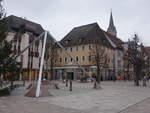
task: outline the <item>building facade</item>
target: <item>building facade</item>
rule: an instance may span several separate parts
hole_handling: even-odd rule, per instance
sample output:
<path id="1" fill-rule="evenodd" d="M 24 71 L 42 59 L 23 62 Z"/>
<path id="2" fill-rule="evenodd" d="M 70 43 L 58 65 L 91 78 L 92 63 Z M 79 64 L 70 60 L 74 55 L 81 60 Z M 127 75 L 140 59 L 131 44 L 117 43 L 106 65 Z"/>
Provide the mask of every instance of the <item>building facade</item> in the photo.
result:
<path id="1" fill-rule="evenodd" d="M 106 80 L 112 80 L 114 77 L 122 75 L 124 71 L 123 68 L 124 64 L 123 63 L 123 50 L 122 46 L 123 42 L 118 38 L 117 37 L 117 33 L 113 20 L 112 14 L 111 12 L 109 26 L 107 32 L 101 29 L 97 23 L 94 23 L 77 27 L 73 28 L 60 42 L 64 47 L 65 51 L 61 48 L 57 49 L 59 58 L 56 60 L 54 69 L 56 77 L 58 78 L 62 78 L 62 76 L 66 76 L 68 72 L 69 73 L 72 73 L 73 79 L 79 79 L 83 76 L 87 73 L 91 74 L 92 73 L 97 73 L 96 71 L 97 69 L 96 62 L 93 62 L 92 53 L 93 50 L 94 52 L 97 45 L 103 47 L 107 56 L 107 65 L 103 66 L 101 79 Z M 87 71 L 86 73 L 83 70 L 83 69 Z"/>
<path id="2" fill-rule="evenodd" d="M 74 28 L 71 32 L 68 33 L 60 42 L 63 46 L 65 49 L 65 51 L 60 48 L 57 49 L 58 53 L 58 58 L 55 63 L 55 76 L 56 74 L 57 78 L 61 78 L 62 76 L 66 76 L 67 73 L 72 73 L 73 79 L 79 79 L 83 76 L 87 73 L 96 73 L 97 65 L 96 67 L 96 62 L 93 62 L 93 58 L 92 56 L 96 46 L 100 46 L 105 49 L 104 50 L 107 55 L 107 65 L 104 66 L 102 70 L 102 79 L 112 79 L 114 75 L 114 70 L 113 66 L 114 66 L 113 62 L 114 58 L 114 53 L 115 55 L 114 49 L 110 43 L 107 39 L 104 32 L 101 29 L 97 23 L 94 23 L 90 24 Z M 82 68 L 84 68 L 85 71 L 86 69 L 86 73 L 84 72 Z"/>
<path id="3" fill-rule="evenodd" d="M 44 30 L 41 25 L 27 20 L 20 17 L 18 17 L 11 15 L 6 18 L 8 30 L 7 40 L 14 42 L 12 44 L 13 55 L 17 55 L 22 51 L 35 39 L 42 33 L 44 32 Z M 23 53 L 17 58 L 17 61 L 22 62 L 22 72 L 20 75 L 20 80 L 21 80 L 23 76 L 25 80 L 26 79 L 33 80 L 37 79 L 40 65 L 40 62 L 43 45 L 43 39 L 41 39 L 37 41 L 32 45 Z M 46 69 L 46 61 L 44 64 L 44 69 Z"/>
<path id="4" fill-rule="evenodd" d="M 97 47 L 102 48 L 107 57 L 105 64 L 101 68 L 101 80 L 111 80 L 115 77 L 123 75 L 124 67 L 123 56 L 123 50 L 122 46 L 123 42 L 117 37 L 117 33 L 116 28 L 114 25 L 112 13 L 111 12 L 109 26 L 107 31 L 102 30 L 97 23 L 94 23 L 73 28 L 59 43 L 64 47 L 59 49 L 58 45 L 53 47 L 50 50 L 48 45 L 46 48 L 46 51 L 44 65 L 44 71 L 43 75 L 48 79 L 52 78 L 55 79 L 59 79 L 65 76 L 69 73 L 75 80 L 79 79 L 83 76 L 89 74 L 87 75 L 97 74 L 97 68 L 96 61 L 94 61 L 94 55 Z M 15 55 L 19 54 L 23 50 L 38 36 L 45 30 L 38 24 L 19 17 L 12 16 L 7 17 L 8 30 L 8 34 L 7 39 L 11 41 L 13 40 L 13 50 Z M 20 80 L 23 77 L 30 80 L 36 80 L 38 76 L 41 56 L 43 44 L 43 40 L 41 39 L 35 43 L 27 50 L 21 55 L 16 59 L 20 62 L 22 62 L 22 72 L 20 75 Z M 51 42 L 51 36 L 47 36 L 49 37 L 47 43 Z M 51 72 L 51 76 L 49 75 Z"/>

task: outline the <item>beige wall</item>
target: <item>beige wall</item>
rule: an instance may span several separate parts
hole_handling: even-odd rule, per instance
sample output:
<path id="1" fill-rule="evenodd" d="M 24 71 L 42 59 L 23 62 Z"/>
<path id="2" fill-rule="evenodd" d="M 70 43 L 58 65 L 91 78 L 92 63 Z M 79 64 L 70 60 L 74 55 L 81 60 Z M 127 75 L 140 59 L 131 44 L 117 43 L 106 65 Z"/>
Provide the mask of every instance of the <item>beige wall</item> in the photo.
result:
<path id="1" fill-rule="evenodd" d="M 95 48 L 95 45 L 91 44 L 87 44 L 85 45 L 81 45 L 66 47 L 66 51 L 76 60 L 76 57 L 78 57 L 78 59 L 77 63 L 83 66 L 92 66 L 96 64 L 92 61 L 93 60 L 89 61 L 89 56 L 91 56 L 92 52 Z M 55 66 L 69 66 L 76 65 L 72 60 L 72 63 L 70 59 L 71 59 L 67 54 L 66 55 L 64 51 L 61 51 L 63 50 L 59 48 L 58 50 L 57 48 L 58 55 L 57 62 L 55 62 Z M 109 67 L 113 67 L 112 61 L 113 59 L 114 50 L 105 47 L 105 51 L 108 57 L 108 62 L 107 62 Z M 67 60 L 65 63 L 65 58 L 67 58 Z M 61 61 L 60 63 L 60 59 L 61 57 Z M 83 59 L 84 56 L 84 61 Z M 78 51 L 77 49 L 78 47 Z"/>

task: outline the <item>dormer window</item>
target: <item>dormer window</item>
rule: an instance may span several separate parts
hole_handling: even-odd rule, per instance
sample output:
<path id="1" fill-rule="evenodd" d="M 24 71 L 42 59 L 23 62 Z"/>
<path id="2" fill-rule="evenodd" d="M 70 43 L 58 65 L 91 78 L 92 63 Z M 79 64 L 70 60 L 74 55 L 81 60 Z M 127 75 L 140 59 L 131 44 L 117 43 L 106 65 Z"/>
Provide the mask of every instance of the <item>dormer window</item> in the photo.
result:
<path id="1" fill-rule="evenodd" d="M 78 41 L 80 44 L 83 40 L 83 38 L 80 38 Z"/>
<path id="2" fill-rule="evenodd" d="M 65 43 L 68 44 L 69 42 L 69 40 L 65 40 Z"/>

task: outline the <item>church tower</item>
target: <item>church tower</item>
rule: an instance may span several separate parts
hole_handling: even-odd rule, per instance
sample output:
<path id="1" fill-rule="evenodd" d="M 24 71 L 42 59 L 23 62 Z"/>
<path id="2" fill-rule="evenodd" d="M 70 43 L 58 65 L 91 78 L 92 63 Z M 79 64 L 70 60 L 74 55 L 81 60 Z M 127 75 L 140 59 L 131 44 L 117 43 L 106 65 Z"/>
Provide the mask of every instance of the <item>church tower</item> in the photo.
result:
<path id="1" fill-rule="evenodd" d="M 115 26 L 114 25 L 113 17 L 112 14 L 112 10 L 110 16 L 109 26 L 107 30 L 107 32 L 111 33 L 112 35 L 117 36 L 117 31 Z"/>

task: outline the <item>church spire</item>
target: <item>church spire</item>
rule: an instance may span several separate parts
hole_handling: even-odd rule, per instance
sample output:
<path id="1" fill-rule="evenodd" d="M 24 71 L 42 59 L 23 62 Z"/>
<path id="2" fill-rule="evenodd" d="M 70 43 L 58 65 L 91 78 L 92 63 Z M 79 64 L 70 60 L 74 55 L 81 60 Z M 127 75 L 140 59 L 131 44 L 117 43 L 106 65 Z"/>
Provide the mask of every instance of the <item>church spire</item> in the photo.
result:
<path id="1" fill-rule="evenodd" d="M 112 9 L 111 11 L 109 24 L 109 28 L 108 26 L 107 32 L 111 33 L 112 35 L 117 36 L 116 26 L 115 28 L 113 18 L 112 13 Z"/>

